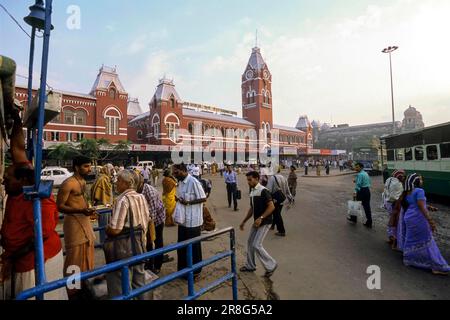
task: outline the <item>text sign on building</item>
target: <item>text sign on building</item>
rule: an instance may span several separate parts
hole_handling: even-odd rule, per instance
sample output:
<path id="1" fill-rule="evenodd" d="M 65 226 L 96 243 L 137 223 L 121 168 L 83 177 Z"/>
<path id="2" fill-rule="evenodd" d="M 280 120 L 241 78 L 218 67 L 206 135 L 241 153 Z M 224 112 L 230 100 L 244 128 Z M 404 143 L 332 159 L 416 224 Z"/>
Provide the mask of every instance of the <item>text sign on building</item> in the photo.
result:
<path id="1" fill-rule="evenodd" d="M 321 154 L 321 150 L 319 149 L 308 149 L 307 154 L 310 155 L 319 155 Z"/>
<path id="2" fill-rule="evenodd" d="M 293 147 L 284 147 L 283 150 L 282 154 L 285 155 L 297 155 L 297 148 Z"/>

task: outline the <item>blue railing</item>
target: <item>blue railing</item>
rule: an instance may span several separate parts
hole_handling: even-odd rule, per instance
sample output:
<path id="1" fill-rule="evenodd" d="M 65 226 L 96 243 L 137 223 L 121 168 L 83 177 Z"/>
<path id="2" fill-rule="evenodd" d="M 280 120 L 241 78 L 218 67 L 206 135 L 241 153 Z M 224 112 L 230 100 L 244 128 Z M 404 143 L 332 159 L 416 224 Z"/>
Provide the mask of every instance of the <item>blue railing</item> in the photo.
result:
<path id="1" fill-rule="evenodd" d="M 103 266 L 93 270 L 81 273 L 76 280 L 81 282 L 108 273 L 121 270 L 122 290 L 122 295 L 112 299 L 115 300 L 129 300 L 137 297 L 149 291 L 157 288 L 183 276 L 188 276 L 188 294 L 184 300 L 194 300 L 215 288 L 228 281 L 232 280 L 232 292 L 233 300 L 238 300 L 237 281 L 236 259 L 235 250 L 235 231 L 233 226 L 225 229 L 209 234 L 167 246 L 159 249 Z M 142 287 L 130 290 L 129 267 L 140 264 L 156 256 L 184 248 L 187 248 L 187 267 L 179 271 L 175 272 L 151 282 Z M 192 248 L 194 244 L 213 238 L 226 233 L 230 235 L 230 249 L 215 255 L 196 264 L 193 264 L 193 259 Z M 224 259 L 230 257 L 231 267 L 231 272 L 200 289 L 196 291 L 194 285 L 194 271 Z M 70 282 L 74 281 L 74 276 L 70 276 L 62 279 L 40 285 L 22 292 L 17 296 L 17 300 L 26 300 L 38 296 L 42 296 L 46 293 L 65 287 Z"/>

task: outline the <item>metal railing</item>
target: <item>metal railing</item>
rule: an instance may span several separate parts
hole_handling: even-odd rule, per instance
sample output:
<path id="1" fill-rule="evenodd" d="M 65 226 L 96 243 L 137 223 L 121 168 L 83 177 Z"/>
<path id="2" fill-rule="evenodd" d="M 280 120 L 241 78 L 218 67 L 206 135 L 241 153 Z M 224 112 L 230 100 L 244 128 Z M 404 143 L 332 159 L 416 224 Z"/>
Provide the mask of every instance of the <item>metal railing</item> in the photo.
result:
<path id="1" fill-rule="evenodd" d="M 183 299 L 188 300 L 194 300 L 215 288 L 228 281 L 232 280 L 232 291 L 233 301 L 238 299 L 236 262 L 235 247 L 235 231 L 232 226 L 222 230 L 174 244 L 149 252 L 100 267 L 90 271 L 80 273 L 76 279 L 81 282 L 108 273 L 121 270 L 122 295 L 112 299 L 115 300 L 129 300 L 137 297 L 149 291 L 157 288 L 181 277 L 188 276 L 188 295 Z M 151 282 L 139 288 L 130 290 L 129 268 L 135 265 L 143 263 L 147 260 L 163 254 L 185 248 L 187 248 L 186 252 L 187 256 L 187 267 L 179 271 L 175 272 Z M 230 235 L 230 249 L 215 255 L 198 263 L 193 264 L 193 257 L 192 248 L 194 244 L 222 235 L 227 233 Z M 194 271 L 224 259 L 230 257 L 231 267 L 231 271 L 215 281 L 196 291 L 194 285 Z M 43 284 L 22 292 L 17 296 L 17 300 L 25 300 L 35 297 L 43 296 L 46 293 L 65 287 L 68 283 L 73 281 L 74 276 L 70 276 L 65 278 L 51 282 Z"/>

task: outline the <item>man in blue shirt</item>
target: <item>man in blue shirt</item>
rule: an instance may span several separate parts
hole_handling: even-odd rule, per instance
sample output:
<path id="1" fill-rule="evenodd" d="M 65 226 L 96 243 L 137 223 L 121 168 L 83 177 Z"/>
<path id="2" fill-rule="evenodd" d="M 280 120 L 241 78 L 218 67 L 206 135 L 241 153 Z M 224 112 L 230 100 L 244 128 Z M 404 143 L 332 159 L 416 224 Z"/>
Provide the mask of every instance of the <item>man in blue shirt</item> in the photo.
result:
<path id="1" fill-rule="evenodd" d="M 358 173 L 355 180 L 355 186 L 354 197 L 357 201 L 361 201 L 364 209 L 367 221 L 363 224 L 368 228 L 372 228 L 372 219 L 370 203 L 371 196 L 370 189 L 371 185 L 371 181 L 369 175 L 363 170 L 364 166 L 360 163 L 355 164 L 355 169 Z M 354 216 L 348 219 L 356 223 L 358 217 Z"/>
<path id="2" fill-rule="evenodd" d="M 236 172 L 232 169 L 231 165 L 227 165 L 227 169 L 224 173 L 224 177 L 226 185 L 227 191 L 228 203 L 228 207 L 231 208 L 231 201 L 233 200 L 234 207 L 234 211 L 238 211 L 237 204 L 237 177 Z"/>

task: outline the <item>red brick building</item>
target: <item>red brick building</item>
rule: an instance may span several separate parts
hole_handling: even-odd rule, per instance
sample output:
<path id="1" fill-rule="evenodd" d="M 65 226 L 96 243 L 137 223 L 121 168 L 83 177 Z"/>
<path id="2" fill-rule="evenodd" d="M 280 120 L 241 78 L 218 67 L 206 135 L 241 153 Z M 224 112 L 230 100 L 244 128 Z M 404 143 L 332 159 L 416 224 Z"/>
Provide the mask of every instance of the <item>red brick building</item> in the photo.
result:
<path id="1" fill-rule="evenodd" d="M 292 127 L 273 124 L 272 76 L 261 54 L 258 47 L 252 49 L 252 53 L 242 76 L 241 84 L 242 96 L 242 118 L 237 117 L 237 113 L 219 108 L 192 103 L 183 101 L 176 90 L 173 80 L 161 79 L 149 104 L 149 110 L 129 121 L 128 135 L 133 144 L 133 150 L 142 152 L 149 151 L 160 152 L 163 158 L 181 139 L 188 137 L 178 137 L 176 129 L 184 129 L 188 131 L 193 143 L 200 139 L 205 147 L 211 142 L 211 136 L 218 136 L 213 133 L 220 133 L 224 144 L 229 141 L 227 134 L 232 129 L 238 141 L 243 141 L 247 144 L 252 140 L 244 134 L 249 128 L 263 133 L 259 140 L 267 140 L 268 146 L 277 143 L 271 136 L 272 128 L 279 131 L 279 151 L 282 159 L 296 158 L 301 151 L 306 152 L 307 148 L 312 148 L 311 131 L 307 127 L 305 131 Z M 201 124 L 201 128 L 194 127 Z"/>
<path id="2" fill-rule="evenodd" d="M 128 115 L 127 111 L 128 103 L 128 95 L 119 79 L 116 68 L 102 66 L 100 69 L 93 86 L 89 94 L 85 94 L 54 90 L 62 94 L 62 110 L 60 115 L 44 127 L 44 149 L 52 145 L 64 142 L 77 142 L 84 138 L 101 139 L 106 139 L 113 143 L 123 140 L 128 140 L 127 128 L 128 120 Z M 23 105 L 26 109 L 27 105 L 28 96 L 26 87 L 16 86 L 16 97 Z M 33 98 L 37 91 L 33 89 Z"/>

